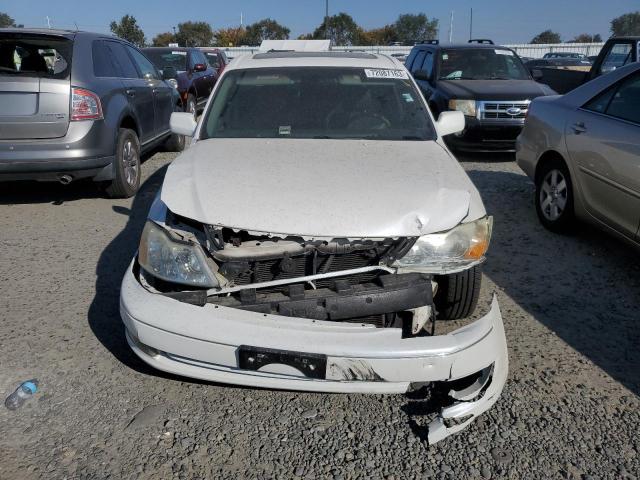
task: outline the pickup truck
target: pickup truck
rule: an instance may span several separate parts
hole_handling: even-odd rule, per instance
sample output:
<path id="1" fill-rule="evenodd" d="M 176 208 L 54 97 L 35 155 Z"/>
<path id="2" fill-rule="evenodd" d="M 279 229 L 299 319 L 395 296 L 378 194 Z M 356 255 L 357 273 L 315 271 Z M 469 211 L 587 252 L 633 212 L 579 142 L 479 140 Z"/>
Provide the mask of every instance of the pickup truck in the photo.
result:
<path id="1" fill-rule="evenodd" d="M 630 36 L 628 37 L 612 37 L 605 44 L 593 64 L 590 70 L 586 71 L 571 69 L 562 69 L 550 67 L 531 67 L 531 74 L 541 83 L 546 84 L 560 94 L 564 94 L 601 75 L 612 71 L 629 63 L 640 61 L 640 36 Z"/>

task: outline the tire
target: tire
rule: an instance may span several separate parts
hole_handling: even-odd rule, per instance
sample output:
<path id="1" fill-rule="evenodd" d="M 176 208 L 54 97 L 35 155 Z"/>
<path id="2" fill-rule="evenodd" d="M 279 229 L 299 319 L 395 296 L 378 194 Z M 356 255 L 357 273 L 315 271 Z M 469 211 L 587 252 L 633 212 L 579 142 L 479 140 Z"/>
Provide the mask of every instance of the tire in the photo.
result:
<path id="1" fill-rule="evenodd" d="M 182 152 L 184 149 L 186 144 L 186 140 L 184 135 L 178 135 L 172 133 L 167 140 L 165 144 L 165 149 L 170 152 Z M 183 111 L 179 104 L 174 109 L 175 112 L 181 112 Z"/>
<path id="2" fill-rule="evenodd" d="M 195 119 L 196 117 L 197 119 L 197 108 L 196 101 L 195 97 L 191 94 L 189 94 L 187 98 L 187 101 L 185 105 L 185 112 L 189 112 L 193 113 Z"/>
<path id="3" fill-rule="evenodd" d="M 116 145 L 115 166 L 115 177 L 106 189 L 107 195 L 112 198 L 127 198 L 133 196 L 137 191 L 140 185 L 141 173 L 140 145 L 139 140 L 135 132 L 129 129 L 120 128 L 118 134 Z"/>
<path id="4" fill-rule="evenodd" d="M 568 233 L 575 222 L 574 205 L 574 197 L 570 173 L 564 161 L 555 158 L 543 164 L 536 174 L 536 190 L 535 197 L 536 211 L 539 219 L 543 226 L 549 230 L 558 233 Z"/>
<path id="5" fill-rule="evenodd" d="M 476 266 L 459 273 L 441 276 L 437 276 L 435 280 L 438 284 L 438 288 L 434 300 L 439 320 L 453 320 L 465 318 L 471 315 L 476 308 L 480 291 L 482 277 L 480 266 Z"/>

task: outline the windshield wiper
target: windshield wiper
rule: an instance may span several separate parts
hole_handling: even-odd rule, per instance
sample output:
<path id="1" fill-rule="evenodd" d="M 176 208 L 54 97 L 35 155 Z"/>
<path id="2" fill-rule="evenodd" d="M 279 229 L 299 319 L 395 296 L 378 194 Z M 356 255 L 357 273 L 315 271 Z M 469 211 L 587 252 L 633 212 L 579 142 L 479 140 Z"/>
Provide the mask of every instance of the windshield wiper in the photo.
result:
<path id="1" fill-rule="evenodd" d="M 402 136 L 402 140 L 423 140 L 423 137 L 421 137 L 413 135 L 404 135 L 406 136 Z"/>

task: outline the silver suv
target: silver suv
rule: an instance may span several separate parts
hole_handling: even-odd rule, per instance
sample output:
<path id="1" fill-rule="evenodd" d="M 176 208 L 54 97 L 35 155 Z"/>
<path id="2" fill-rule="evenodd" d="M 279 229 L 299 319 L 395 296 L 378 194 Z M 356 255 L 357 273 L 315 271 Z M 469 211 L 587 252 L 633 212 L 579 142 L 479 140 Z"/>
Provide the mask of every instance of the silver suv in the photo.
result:
<path id="1" fill-rule="evenodd" d="M 134 195 L 140 185 L 141 153 L 165 143 L 171 150 L 183 150 L 184 137 L 171 135 L 169 121 L 172 111 L 180 109 L 180 99 L 175 89 L 163 79 L 150 61 L 134 46 L 117 38 L 91 33 L 54 30 L 0 29 L 0 180 L 56 180 L 66 184 L 78 178 L 91 178 L 95 181 L 108 182 L 107 193 L 114 198 Z"/>

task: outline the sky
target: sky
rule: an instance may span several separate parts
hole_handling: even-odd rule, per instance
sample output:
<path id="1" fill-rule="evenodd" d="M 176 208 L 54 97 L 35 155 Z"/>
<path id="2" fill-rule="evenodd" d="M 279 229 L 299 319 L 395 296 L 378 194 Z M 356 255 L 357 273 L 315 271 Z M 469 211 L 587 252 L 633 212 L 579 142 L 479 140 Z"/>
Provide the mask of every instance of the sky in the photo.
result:
<path id="1" fill-rule="evenodd" d="M 394 22 L 401 13 L 421 13 L 440 19 L 440 39 L 447 39 L 449 34 L 450 15 L 453 10 L 453 41 L 467 41 L 469 34 L 470 10 L 473 6 L 473 36 L 492 39 L 501 44 L 527 43 L 539 32 L 549 29 L 559 32 L 564 40 L 569 40 L 579 33 L 601 34 L 606 39 L 610 34 L 610 20 L 622 14 L 640 10 L 640 0 L 453 0 L 445 1 L 412 0 L 329 0 L 330 15 L 345 11 L 366 30 Z M 1 0 L 0 12 L 6 12 L 18 22 L 31 27 L 47 27 L 47 15 L 52 27 L 73 28 L 98 32 L 109 32 L 109 23 L 127 14 L 133 15 L 143 29 L 148 40 L 160 32 L 169 31 L 181 21 L 208 21 L 214 29 L 240 25 L 241 17 L 245 25 L 267 17 L 272 18 L 291 29 L 291 38 L 313 31 L 322 21 L 325 9 L 325 0 L 182 0 L 152 0 L 143 2 L 139 0 Z"/>

